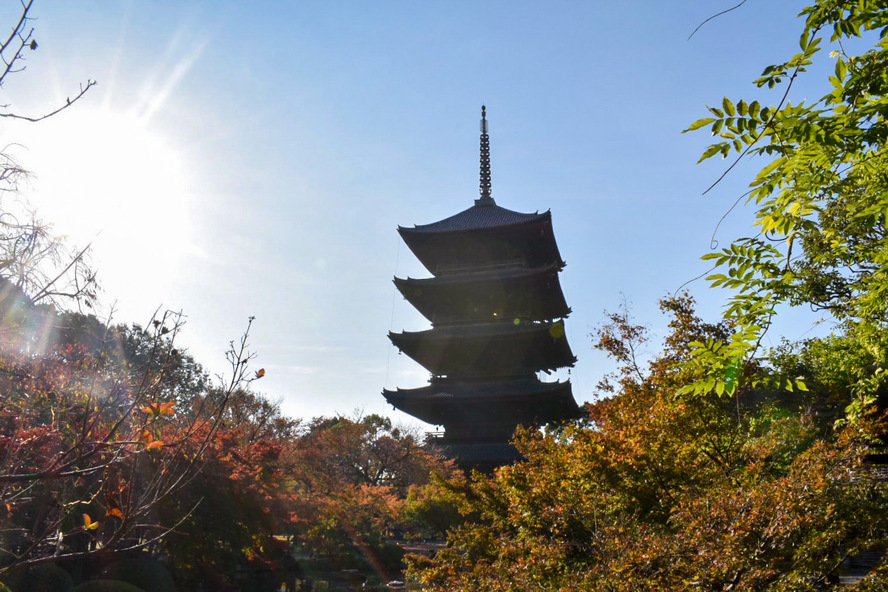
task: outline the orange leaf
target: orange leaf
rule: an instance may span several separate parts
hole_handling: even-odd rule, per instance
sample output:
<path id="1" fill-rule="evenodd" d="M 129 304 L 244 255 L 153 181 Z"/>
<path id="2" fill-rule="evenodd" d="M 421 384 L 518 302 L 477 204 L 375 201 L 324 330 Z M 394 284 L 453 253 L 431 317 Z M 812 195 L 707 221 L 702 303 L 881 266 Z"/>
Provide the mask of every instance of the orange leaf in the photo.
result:
<path id="1" fill-rule="evenodd" d="M 170 415 L 174 414 L 173 406 L 174 407 L 176 402 L 168 402 L 160 404 L 159 409 L 159 413 L 163 415 Z"/>
<path id="2" fill-rule="evenodd" d="M 146 449 L 149 450 L 156 449 L 161 447 L 165 444 L 161 441 L 159 440 L 154 440 L 152 441 L 146 445 Z"/>
<path id="3" fill-rule="evenodd" d="M 266 372 L 264 368 L 262 368 L 255 372 L 255 378 L 260 379 L 258 378 L 262 378 L 265 374 Z"/>
<path id="4" fill-rule="evenodd" d="M 123 515 L 120 509 L 116 507 L 110 507 L 106 513 L 107 516 L 115 516 L 121 519 L 122 520 L 123 519 Z"/>

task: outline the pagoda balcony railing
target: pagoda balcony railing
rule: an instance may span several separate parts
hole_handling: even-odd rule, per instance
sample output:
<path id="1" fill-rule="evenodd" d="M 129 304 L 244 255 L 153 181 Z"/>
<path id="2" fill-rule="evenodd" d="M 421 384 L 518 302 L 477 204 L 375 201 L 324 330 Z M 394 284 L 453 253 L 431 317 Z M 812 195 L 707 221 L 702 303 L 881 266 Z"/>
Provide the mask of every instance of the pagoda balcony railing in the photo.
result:
<path id="1" fill-rule="evenodd" d="M 463 272 L 474 272 L 488 270 L 494 270 L 508 268 L 527 267 L 527 260 L 522 258 L 503 260 L 483 265 L 438 266 L 437 270 L 437 274 L 453 274 Z"/>

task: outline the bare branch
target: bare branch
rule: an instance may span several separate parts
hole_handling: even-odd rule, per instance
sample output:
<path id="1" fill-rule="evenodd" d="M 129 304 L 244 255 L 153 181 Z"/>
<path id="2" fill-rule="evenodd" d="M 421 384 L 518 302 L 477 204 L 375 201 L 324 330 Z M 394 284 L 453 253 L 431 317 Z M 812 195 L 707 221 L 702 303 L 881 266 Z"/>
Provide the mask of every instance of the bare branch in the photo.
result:
<path id="1" fill-rule="evenodd" d="M 29 121 L 30 122 L 38 122 L 51 117 L 65 110 L 70 107 L 87 93 L 90 88 L 97 85 L 97 81 L 87 80 L 85 86 L 81 84 L 79 92 L 72 98 L 67 98 L 66 103 L 51 112 L 37 116 L 24 116 L 13 112 L 0 113 L 0 117 Z"/>
<path id="2" fill-rule="evenodd" d="M 742 0 L 740 3 L 728 9 L 722 11 L 709 17 L 699 24 L 689 36 L 687 40 L 690 40 L 705 24 L 714 19 L 730 12 L 737 9 L 745 4 L 746 0 Z"/>

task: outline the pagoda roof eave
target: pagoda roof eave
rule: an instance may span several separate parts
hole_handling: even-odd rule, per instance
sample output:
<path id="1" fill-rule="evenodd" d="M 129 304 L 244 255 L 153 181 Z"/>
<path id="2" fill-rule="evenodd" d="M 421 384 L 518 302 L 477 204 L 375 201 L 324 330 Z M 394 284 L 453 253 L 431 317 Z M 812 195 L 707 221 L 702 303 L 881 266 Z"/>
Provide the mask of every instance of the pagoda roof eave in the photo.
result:
<path id="1" fill-rule="evenodd" d="M 389 338 L 396 347 L 436 375 L 512 375 L 524 372 L 550 371 L 573 366 L 576 361 L 565 336 L 563 322 L 533 323 L 519 321 L 464 325 L 443 326 L 420 332 L 389 333 Z"/>
<path id="2" fill-rule="evenodd" d="M 456 380 L 442 379 L 424 387 L 409 389 L 383 390 L 383 397 L 395 407 L 424 421 L 436 425 L 446 425 L 457 418 L 464 422 L 467 416 L 490 417 L 490 413 L 514 415 L 511 419 L 516 420 L 522 417 L 524 422 L 530 423 L 537 421 L 545 423 L 579 418 L 582 414 L 573 397 L 570 381 L 547 383 L 532 378 L 513 380 L 487 381 L 472 383 Z"/>
<path id="3" fill-rule="evenodd" d="M 495 205 L 473 205 L 473 206 L 454 215 L 433 223 L 408 227 L 399 226 L 398 231 L 402 236 L 410 235 L 469 232 L 484 230 L 514 227 L 541 222 L 551 222 L 551 210 L 541 213 L 537 212 L 530 214 L 517 212 Z"/>
<path id="4" fill-rule="evenodd" d="M 399 387 L 392 391 L 387 389 L 383 391 L 385 394 L 404 399 L 426 399 L 447 398 L 461 403 L 465 400 L 483 399 L 489 401 L 496 399 L 508 400 L 518 397 L 536 397 L 545 395 L 571 393 L 571 380 L 548 382 L 543 382 L 534 377 L 526 377 L 507 379 L 465 380 L 444 378 L 431 380 L 431 384 L 421 387 L 405 389 Z"/>
<path id="5" fill-rule="evenodd" d="M 434 276 L 460 274 L 473 270 L 491 269 L 510 266 L 538 267 L 551 264 L 564 265 L 552 232 L 551 214 L 547 211 L 543 214 L 521 215 L 525 219 L 513 219 L 514 223 L 500 224 L 490 221 L 457 223 L 440 226 L 436 224 L 412 228 L 399 227 L 398 231 L 409 249 Z M 475 207 L 481 210 L 488 210 L 497 206 Z"/>
<path id="6" fill-rule="evenodd" d="M 553 272 L 557 273 L 563 269 L 565 264 L 561 261 L 534 268 L 524 267 L 507 267 L 488 269 L 468 270 L 464 272 L 429 278 L 401 278 L 395 277 L 394 282 L 398 284 L 438 285 L 508 280 L 548 274 Z"/>
<path id="7" fill-rule="evenodd" d="M 536 268 L 515 268 L 499 269 L 486 272 L 473 272 L 420 279 L 394 277 L 394 283 L 399 291 L 418 311 L 435 325 L 453 324 L 471 322 L 489 322 L 498 318 L 516 318 L 540 321 L 567 317 L 571 311 L 566 302 L 558 277 L 559 265 L 552 264 Z"/>
<path id="8" fill-rule="evenodd" d="M 484 323 L 442 327 L 419 331 L 405 331 L 398 333 L 390 332 L 390 337 L 398 338 L 401 342 L 413 342 L 423 340 L 436 340 L 449 341 L 455 339 L 465 339 L 499 337 L 513 337 L 525 334 L 546 334 L 557 340 L 564 340 L 564 323 L 559 321 L 541 323 L 521 322 L 516 323 L 510 322 Z"/>

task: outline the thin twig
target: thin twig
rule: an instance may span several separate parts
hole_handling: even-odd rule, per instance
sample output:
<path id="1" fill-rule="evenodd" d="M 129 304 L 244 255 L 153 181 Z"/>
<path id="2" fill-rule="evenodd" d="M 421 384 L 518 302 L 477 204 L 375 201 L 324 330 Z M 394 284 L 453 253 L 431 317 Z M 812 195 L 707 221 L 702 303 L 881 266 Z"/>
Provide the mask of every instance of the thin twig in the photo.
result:
<path id="1" fill-rule="evenodd" d="M 742 0 L 739 4 L 709 17 L 699 24 L 689 36 L 686 40 L 690 40 L 705 24 L 714 19 L 738 8 L 745 4 L 746 0 Z"/>

